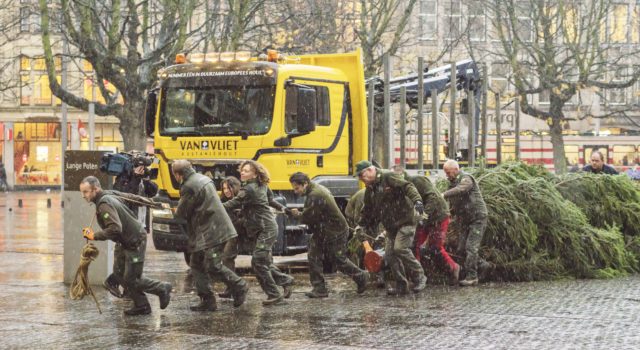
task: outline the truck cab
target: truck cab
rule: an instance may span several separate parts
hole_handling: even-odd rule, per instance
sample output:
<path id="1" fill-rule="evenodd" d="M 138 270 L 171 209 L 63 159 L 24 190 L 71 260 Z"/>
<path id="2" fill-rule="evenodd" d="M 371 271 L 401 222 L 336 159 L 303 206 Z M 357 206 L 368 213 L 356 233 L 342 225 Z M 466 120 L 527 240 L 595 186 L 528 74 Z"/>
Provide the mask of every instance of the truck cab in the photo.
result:
<path id="1" fill-rule="evenodd" d="M 175 207 L 179 199 L 179 185 L 170 171 L 171 162 L 178 159 L 188 159 L 196 170 L 212 178 L 218 190 L 223 179 L 228 176 L 239 177 L 238 166 L 243 160 L 252 159 L 258 161 L 269 170 L 271 177 L 270 187 L 282 203 L 290 207 L 300 207 L 304 200 L 294 195 L 288 180 L 290 175 L 299 171 L 307 173 L 312 180 L 327 187 L 334 195 L 339 204 L 345 204 L 350 195 L 358 190 L 358 180 L 352 176 L 354 163 L 367 157 L 367 120 L 363 70 L 360 52 L 337 54 L 285 57 L 272 51 L 260 58 L 252 58 L 246 53 L 218 53 L 192 54 L 189 58 L 178 56 L 175 64 L 158 72 L 158 86 L 148 94 L 146 114 L 147 133 L 153 136 L 155 154 L 159 161 L 157 182 L 160 190 L 157 199 Z M 170 210 L 152 210 L 152 234 L 156 248 L 161 250 L 186 251 L 186 234 L 182 226 L 175 224 Z M 308 238 L 305 228 L 281 214 L 278 216 L 279 236 L 274 250 L 274 254 L 292 254 L 306 249 Z"/>

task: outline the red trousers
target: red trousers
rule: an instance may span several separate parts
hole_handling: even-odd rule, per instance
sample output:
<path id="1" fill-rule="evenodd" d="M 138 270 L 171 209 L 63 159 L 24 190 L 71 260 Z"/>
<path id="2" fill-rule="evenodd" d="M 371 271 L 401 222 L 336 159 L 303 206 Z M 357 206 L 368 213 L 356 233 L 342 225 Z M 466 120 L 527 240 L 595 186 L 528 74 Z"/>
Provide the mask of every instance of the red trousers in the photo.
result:
<path id="1" fill-rule="evenodd" d="M 449 255 L 444 248 L 444 244 L 446 240 L 446 235 L 450 219 L 448 217 L 438 223 L 434 226 L 430 225 L 429 226 L 419 225 L 416 230 L 415 243 L 415 253 L 416 257 L 420 262 L 421 258 L 420 254 L 421 248 L 427 241 L 427 251 L 436 261 L 441 267 L 446 265 L 450 272 L 455 268 L 456 264 L 454 260 Z"/>

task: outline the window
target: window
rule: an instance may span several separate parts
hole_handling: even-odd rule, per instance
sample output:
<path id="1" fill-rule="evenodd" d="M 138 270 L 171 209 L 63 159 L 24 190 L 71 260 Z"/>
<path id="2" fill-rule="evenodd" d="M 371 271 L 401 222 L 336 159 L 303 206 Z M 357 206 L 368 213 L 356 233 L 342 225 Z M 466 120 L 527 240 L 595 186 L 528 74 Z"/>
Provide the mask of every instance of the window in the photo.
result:
<path id="1" fill-rule="evenodd" d="M 420 4 L 420 8 L 419 19 L 421 27 L 421 38 L 424 40 L 431 40 L 436 39 L 437 35 L 437 0 L 422 0 Z"/>
<path id="2" fill-rule="evenodd" d="M 325 86 L 319 86 L 315 87 L 316 91 L 317 101 L 317 108 L 316 125 L 322 126 L 326 126 L 330 125 L 331 121 L 330 103 L 329 94 L 329 89 Z"/>
<path id="3" fill-rule="evenodd" d="M 516 12 L 517 20 L 516 18 L 518 28 L 516 28 L 516 33 L 519 39 L 523 42 L 531 42 L 533 34 L 533 20 L 531 17 L 530 2 L 519 1 L 516 5 Z"/>
<path id="4" fill-rule="evenodd" d="M 609 42 L 614 43 L 627 43 L 627 38 L 628 4 L 615 4 L 609 16 L 609 26 L 608 30 L 609 36 Z"/>
<path id="5" fill-rule="evenodd" d="M 470 40 L 475 41 L 485 41 L 485 33 L 486 19 L 484 11 L 485 6 L 482 1 L 474 0 L 468 3 L 468 27 Z"/>
<path id="6" fill-rule="evenodd" d="M 258 85 L 246 86 L 242 85 L 228 86 L 207 86 L 203 83 L 201 86 L 189 87 L 167 87 L 162 92 L 160 124 L 160 133 L 164 136 L 182 135 L 215 136 L 242 135 L 253 135 L 264 134 L 270 130 L 272 119 L 275 87 L 270 85 Z"/>
<path id="7" fill-rule="evenodd" d="M 325 86 L 313 86 L 305 84 L 307 86 L 314 88 L 316 92 L 316 108 L 315 125 L 320 126 L 327 126 L 331 124 L 330 98 L 329 89 Z M 298 125 L 297 114 L 291 113 L 285 113 L 285 131 L 288 133 L 296 133 L 298 129 Z M 295 93 L 293 94 L 287 94 L 287 104 L 286 111 L 292 110 L 299 103 L 298 99 L 301 98 Z"/>
<path id="8" fill-rule="evenodd" d="M 550 104 L 550 90 L 546 89 L 542 91 L 541 91 L 538 96 L 538 102 L 541 104 Z"/>
<path id="9" fill-rule="evenodd" d="M 636 149 L 634 145 L 613 145 L 613 154 L 612 158 L 613 164 L 611 165 L 621 166 L 625 166 L 632 165 L 636 157 Z"/>
<path id="10" fill-rule="evenodd" d="M 612 89 L 607 89 L 606 93 L 607 97 L 607 101 L 612 105 L 620 105 L 626 103 L 626 88 L 614 88 Z M 612 83 L 618 83 L 623 82 L 628 79 L 627 74 L 627 67 L 618 67 L 613 73 L 612 79 Z"/>
<path id="11" fill-rule="evenodd" d="M 27 56 L 20 56 L 20 63 L 21 97 L 20 104 L 24 106 L 35 105 L 47 106 L 51 105 L 53 96 L 49 86 L 49 78 L 47 71 L 45 59 L 41 57 L 37 58 L 31 58 Z M 54 57 L 54 63 L 57 71 L 61 71 L 61 57 Z M 56 103 L 60 104 L 60 100 L 56 98 Z M 57 75 L 58 81 L 60 80 L 60 75 Z"/>
<path id="12" fill-rule="evenodd" d="M 61 33 L 63 24 L 62 21 L 62 13 L 60 9 L 54 8 L 50 8 L 49 12 L 50 18 L 50 28 L 51 32 L 56 33 Z"/>
<path id="13" fill-rule="evenodd" d="M 633 9 L 631 13 L 631 29 L 630 38 L 632 43 L 636 44 L 640 43 L 640 4 L 636 4 Z"/>
<path id="14" fill-rule="evenodd" d="M 572 4 L 566 4 L 565 7 L 564 14 L 565 18 L 561 20 L 562 22 L 561 28 L 563 32 L 563 39 L 565 43 L 576 43 L 578 39 L 578 28 L 580 21 L 580 9 L 578 5 Z"/>
<path id="15" fill-rule="evenodd" d="M 508 77 L 510 69 L 508 63 L 499 62 L 495 62 L 491 64 L 491 79 L 490 84 L 492 90 L 499 93 L 504 94 L 508 89 Z"/>
<path id="16" fill-rule="evenodd" d="M 565 157 L 567 164 L 571 166 L 575 166 L 579 165 L 579 146 L 577 145 L 566 145 L 564 146 L 565 150 Z"/>
<path id="17" fill-rule="evenodd" d="M 444 10 L 446 14 L 445 19 L 445 27 L 446 29 L 445 38 L 451 40 L 455 40 L 459 38 L 462 32 L 462 24 L 461 1 L 459 0 L 450 0 L 444 3 Z"/>
<path id="18" fill-rule="evenodd" d="M 28 32 L 30 29 L 30 12 L 31 12 L 29 7 L 21 7 L 20 10 L 20 31 L 23 32 Z"/>

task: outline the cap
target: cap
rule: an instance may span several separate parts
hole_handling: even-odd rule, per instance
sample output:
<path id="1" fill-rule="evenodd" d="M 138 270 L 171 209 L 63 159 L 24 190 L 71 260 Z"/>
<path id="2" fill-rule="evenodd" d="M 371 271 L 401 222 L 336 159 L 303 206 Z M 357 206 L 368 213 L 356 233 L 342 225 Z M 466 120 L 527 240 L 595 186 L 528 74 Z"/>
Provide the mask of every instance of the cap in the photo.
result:
<path id="1" fill-rule="evenodd" d="M 355 171 L 354 176 L 359 177 L 360 173 L 364 170 L 372 166 L 372 163 L 367 160 L 362 160 L 358 162 L 355 167 Z"/>

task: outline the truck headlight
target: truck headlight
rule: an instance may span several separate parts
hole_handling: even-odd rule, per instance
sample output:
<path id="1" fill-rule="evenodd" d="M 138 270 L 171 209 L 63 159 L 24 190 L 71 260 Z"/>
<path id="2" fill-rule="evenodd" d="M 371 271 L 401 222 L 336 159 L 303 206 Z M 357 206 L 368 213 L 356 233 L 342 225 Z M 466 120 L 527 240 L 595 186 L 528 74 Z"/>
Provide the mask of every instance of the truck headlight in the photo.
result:
<path id="1" fill-rule="evenodd" d="M 170 209 L 152 209 L 151 211 L 151 215 L 154 217 L 169 219 L 173 219 L 175 217 Z"/>

